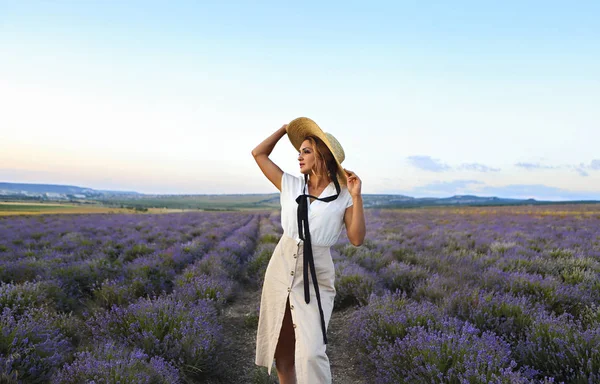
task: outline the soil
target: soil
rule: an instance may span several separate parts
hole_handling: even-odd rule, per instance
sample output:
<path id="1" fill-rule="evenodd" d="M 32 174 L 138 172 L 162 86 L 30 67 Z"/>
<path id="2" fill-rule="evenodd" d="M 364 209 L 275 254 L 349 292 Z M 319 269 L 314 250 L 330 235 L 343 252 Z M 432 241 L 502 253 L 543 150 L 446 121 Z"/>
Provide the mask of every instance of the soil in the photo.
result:
<path id="1" fill-rule="evenodd" d="M 332 376 L 332 382 L 338 384 L 362 384 L 367 381 L 359 374 L 357 356 L 349 342 L 348 333 L 346 329 L 350 319 L 355 309 L 349 308 L 339 311 L 334 309 L 330 322 L 328 326 L 328 341 L 327 354 L 330 360 Z"/>
<path id="2" fill-rule="evenodd" d="M 254 363 L 257 320 L 257 311 L 260 301 L 260 290 L 249 289 L 239 292 L 235 300 L 224 307 L 222 315 L 225 339 L 227 343 L 222 362 L 223 367 L 218 374 L 201 382 L 211 384 L 274 384 L 279 382 L 274 367 L 269 377 L 266 368 L 257 367 Z M 355 309 L 349 308 L 339 311 L 334 311 L 328 327 L 328 343 L 327 352 L 330 362 L 333 383 L 346 384 L 362 384 L 366 382 L 359 374 L 356 358 L 348 341 L 345 327 Z"/>

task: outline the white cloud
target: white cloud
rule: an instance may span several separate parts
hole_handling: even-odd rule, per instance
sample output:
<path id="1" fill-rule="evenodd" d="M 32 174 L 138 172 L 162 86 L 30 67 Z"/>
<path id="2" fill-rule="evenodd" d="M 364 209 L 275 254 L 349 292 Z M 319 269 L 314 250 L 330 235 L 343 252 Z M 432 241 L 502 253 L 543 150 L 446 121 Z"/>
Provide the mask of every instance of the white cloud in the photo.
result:
<path id="1" fill-rule="evenodd" d="M 429 156 L 411 156 L 407 158 L 410 164 L 417 168 L 428 171 L 439 172 L 448 171 L 452 169 L 451 167 L 437 159 L 434 159 Z"/>
<path id="2" fill-rule="evenodd" d="M 526 169 L 527 170 L 542 170 L 553 169 L 557 169 L 560 167 L 554 166 L 545 165 L 538 163 L 519 162 L 515 164 L 515 166 Z"/>
<path id="3" fill-rule="evenodd" d="M 501 168 L 496 168 L 487 166 L 483 164 L 475 163 L 462 163 L 458 168 L 458 169 L 463 170 L 481 172 L 499 172 Z"/>

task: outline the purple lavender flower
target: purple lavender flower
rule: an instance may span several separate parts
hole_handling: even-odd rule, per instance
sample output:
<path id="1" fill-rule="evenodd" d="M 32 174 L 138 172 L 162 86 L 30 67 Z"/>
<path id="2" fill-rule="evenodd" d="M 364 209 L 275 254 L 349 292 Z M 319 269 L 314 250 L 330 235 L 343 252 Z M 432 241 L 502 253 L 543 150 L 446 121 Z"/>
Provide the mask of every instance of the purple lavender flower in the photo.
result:
<path id="1" fill-rule="evenodd" d="M 515 370 L 517 364 L 512 360 L 509 345 L 490 332 L 482 333 L 469 323 L 461 323 L 451 319 L 442 321 L 440 326 L 443 330 L 430 329 L 425 326 L 409 327 L 405 336 L 386 343 L 381 343 L 372 353 L 371 359 L 376 362 L 375 371 L 376 382 L 381 384 L 404 383 L 504 383 L 509 384 L 530 382 Z"/>
<path id="2" fill-rule="evenodd" d="M 52 382 L 58 384 L 93 382 L 129 382 L 153 384 L 176 384 L 181 382 L 178 369 L 164 359 L 158 356 L 150 357 L 138 348 L 131 349 L 124 345 L 118 345 L 112 341 L 95 345 L 90 351 L 75 353 L 75 359 L 72 363 L 64 365 L 62 369 L 53 377 Z"/>
<path id="3" fill-rule="evenodd" d="M 206 300 L 198 300 L 191 302 L 185 303 L 170 295 L 150 299 L 142 298 L 126 307 L 113 306 L 110 311 L 97 313 L 91 320 L 90 326 L 94 339 L 98 342 L 112 340 L 141 349 L 150 356 L 159 356 L 173 363 L 184 372 L 189 373 L 201 372 L 206 373 L 216 366 L 223 341 L 222 328 L 218 321 L 217 312 L 213 302 Z"/>
<path id="4" fill-rule="evenodd" d="M 0 314 L 0 376 L 9 377 L 15 380 L 35 383 L 40 382 L 46 382 L 57 369 L 68 360 L 72 351 L 72 344 L 55 323 L 56 317 L 53 313 L 44 309 L 30 309 L 20 316 L 16 314 L 9 308 L 4 308 Z"/>

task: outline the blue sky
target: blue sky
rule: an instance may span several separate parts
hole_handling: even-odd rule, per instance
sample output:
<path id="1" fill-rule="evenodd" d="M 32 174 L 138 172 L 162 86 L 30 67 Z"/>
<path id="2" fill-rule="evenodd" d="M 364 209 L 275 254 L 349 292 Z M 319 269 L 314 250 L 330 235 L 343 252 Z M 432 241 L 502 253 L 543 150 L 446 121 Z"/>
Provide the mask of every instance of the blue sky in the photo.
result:
<path id="1" fill-rule="evenodd" d="M 361 176 L 364 193 L 397 193 L 420 197 L 462 194 L 547 199 L 600 199 L 600 107 L 600 28 L 596 17 L 600 12 L 599 2 L 508 1 L 500 2 L 290 2 L 8 1 L 0 1 L 0 143 L 0 181 L 52 183 L 153 193 L 247 193 L 276 192 L 262 175 L 249 154 L 253 147 L 283 124 L 299 116 L 309 116 L 339 139 L 346 152 L 345 166 Z M 295 150 L 285 137 L 274 150 L 272 157 L 287 172 L 298 173 Z"/>

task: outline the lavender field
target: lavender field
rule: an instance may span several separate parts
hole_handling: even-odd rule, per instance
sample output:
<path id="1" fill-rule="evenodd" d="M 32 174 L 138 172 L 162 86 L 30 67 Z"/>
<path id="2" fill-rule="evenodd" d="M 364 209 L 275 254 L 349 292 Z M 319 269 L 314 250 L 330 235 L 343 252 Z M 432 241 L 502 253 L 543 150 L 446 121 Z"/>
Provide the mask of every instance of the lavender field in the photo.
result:
<path id="1" fill-rule="evenodd" d="M 329 329 L 343 336 L 350 358 L 341 362 L 359 365 L 360 381 L 382 383 L 600 383 L 600 206 L 596 205 L 551 206 L 367 211 L 367 239 L 363 247 L 352 247 L 344 236 L 332 250 L 336 267 L 336 313 L 345 313 L 341 329 Z M 254 307 L 244 318 L 241 340 L 229 331 L 227 312 L 245 298 L 258 296 L 266 264 L 281 234 L 278 212 L 201 212 L 197 213 L 56 215 L 0 217 L 0 382 L 5 383 L 117 383 L 276 382 L 253 365 L 253 337 L 258 309 Z M 333 364 L 334 378 L 344 384 L 344 367 Z M 235 371 L 243 365 L 250 372 Z"/>

